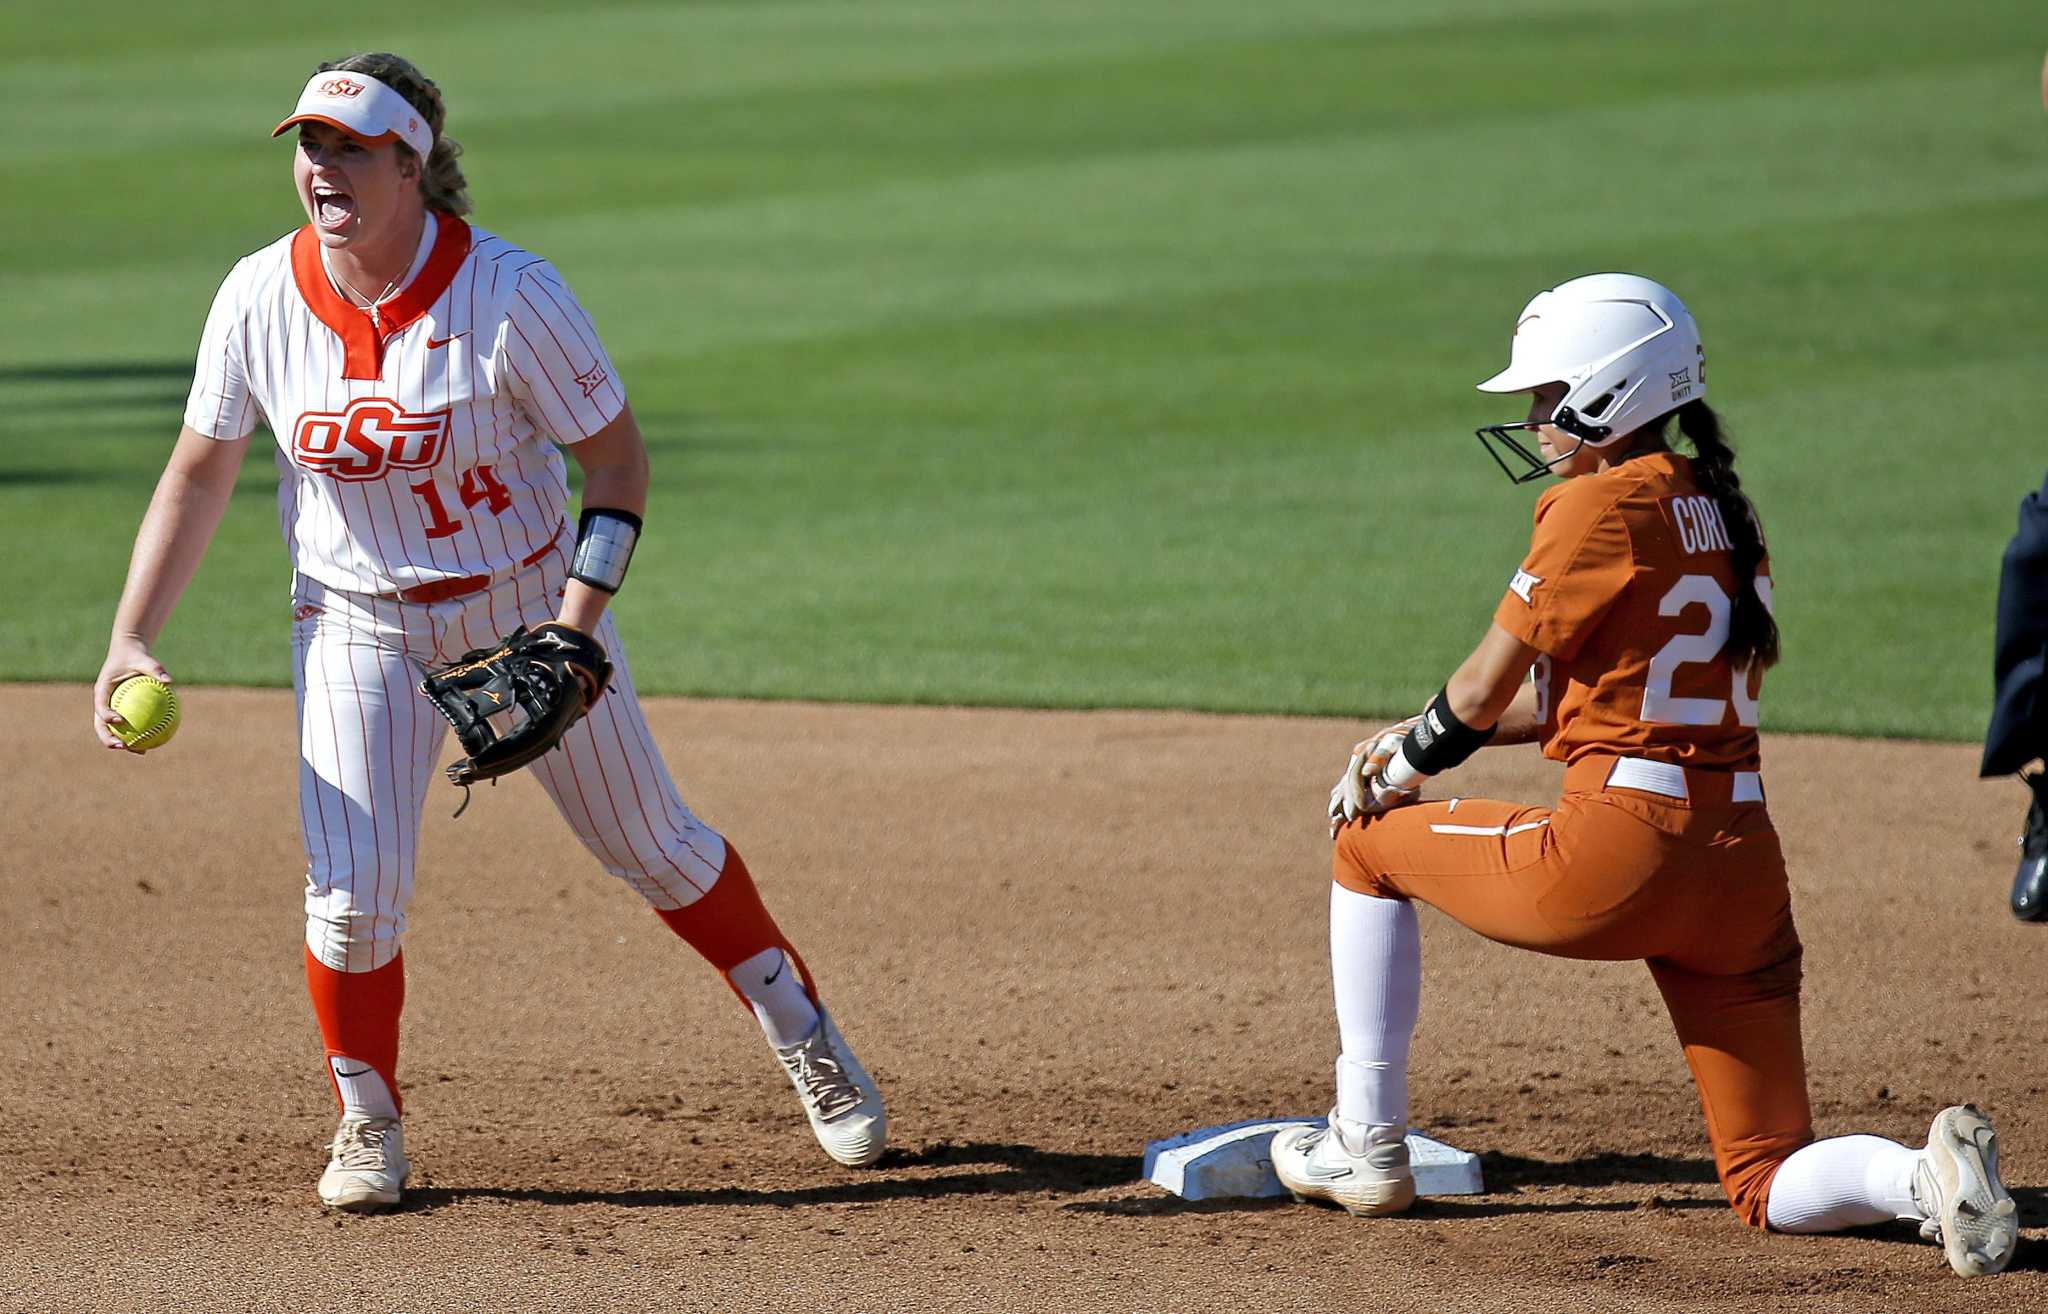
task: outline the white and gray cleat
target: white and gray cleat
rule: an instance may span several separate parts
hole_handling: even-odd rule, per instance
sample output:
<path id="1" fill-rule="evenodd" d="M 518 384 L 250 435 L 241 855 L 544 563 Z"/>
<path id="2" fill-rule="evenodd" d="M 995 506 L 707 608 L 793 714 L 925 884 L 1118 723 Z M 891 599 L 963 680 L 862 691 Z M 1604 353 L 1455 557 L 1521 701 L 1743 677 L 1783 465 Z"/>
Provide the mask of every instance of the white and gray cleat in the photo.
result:
<path id="1" fill-rule="evenodd" d="M 1356 1216 L 1380 1216 L 1404 1212 L 1417 1198 L 1406 1140 L 1378 1144 L 1368 1143 L 1362 1126 L 1344 1124 L 1332 1109 L 1327 1128 L 1310 1126 L 1287 1128 L 1274 1136 L 1269 1154 L 1277 1177 L 1297 1201 L 1333 1203 Z"/>
<path id="2" fill-rule="evenodd" d="M 1923 1239 L 1941 1242 L 1953 1271 L 1964 1277 L 1999 1273 L 2010 1263 L 2017 1245 L 2019 1224 L 2016 1203 L 1999 1179 L 1997 1137 L 1988 1119 L 1972 1105 L 1950 1106 L 1936 1116 L 1912 1184 L 1913 1197 L 1927 1217 L 1920 1229 Z"/>
<path id="3" fill-rule="evenodd" d="M 775 1051 L 796 1090 L 818 1142 L 835 1161 L 850 1167 L 869 1166 L 881 1157 L 886 1147 L 886 1119 L 881 1094 L 850 1049 L 825 1009 L 819 1006 L 820 1023 L 804 1041 Z"/>
<path id="4" fill-rule="evenodd" d="M 385 1118 L 343 1118 L 332 1144 L 330 1161 L 319 1182 L 319 1195 L 327 1207 L 348 1212 L 372 1212 L 397 1206 L 411 1169 L 404 1153 L 402 1128 L 397 1120 Z"/>

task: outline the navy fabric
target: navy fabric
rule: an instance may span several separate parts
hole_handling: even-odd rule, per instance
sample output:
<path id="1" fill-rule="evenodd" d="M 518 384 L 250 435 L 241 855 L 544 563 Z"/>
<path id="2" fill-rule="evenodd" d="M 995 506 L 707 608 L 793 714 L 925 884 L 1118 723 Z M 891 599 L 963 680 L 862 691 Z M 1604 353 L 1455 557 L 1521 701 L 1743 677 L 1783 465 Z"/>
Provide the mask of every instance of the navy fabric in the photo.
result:
<path id="1" fill-rule="evenodd" d="M 2048 756 L 2048 625 L 2048 479 L 2041 489 L 2020 500 L 2017 530 L 2004 554 L 1997 607 L 1994 667 L 1995 696 L 1980 772 L 1985 777 L 2014 773 L 2034 758 Z"/>

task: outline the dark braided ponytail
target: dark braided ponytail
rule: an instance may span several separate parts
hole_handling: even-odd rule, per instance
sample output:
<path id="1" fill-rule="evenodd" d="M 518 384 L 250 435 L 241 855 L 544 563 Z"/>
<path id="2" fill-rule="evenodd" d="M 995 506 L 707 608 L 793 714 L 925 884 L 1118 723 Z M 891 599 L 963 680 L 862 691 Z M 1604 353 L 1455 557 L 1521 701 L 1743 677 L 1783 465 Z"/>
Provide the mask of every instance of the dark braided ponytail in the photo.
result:
<path id="1" fill-rule="evenodd" d="M 1731 565 L 1738 584 L 1724 650 L 1735 670 L 1767 669 L 1779 662 L 1780 650 L 1778 627 L 1753 582 L 1766 552 L 1762 532 L 1753 505 L 1743 493 L 1734 465 L 1735 455 L 1722 432 L 1719 418 L 1704 400 L 1693 400 L 1675 411 L 1680 431 L 1694 448 L 1693 472 L 1700 489 L 1714 498 L 1733 546 Z"/>

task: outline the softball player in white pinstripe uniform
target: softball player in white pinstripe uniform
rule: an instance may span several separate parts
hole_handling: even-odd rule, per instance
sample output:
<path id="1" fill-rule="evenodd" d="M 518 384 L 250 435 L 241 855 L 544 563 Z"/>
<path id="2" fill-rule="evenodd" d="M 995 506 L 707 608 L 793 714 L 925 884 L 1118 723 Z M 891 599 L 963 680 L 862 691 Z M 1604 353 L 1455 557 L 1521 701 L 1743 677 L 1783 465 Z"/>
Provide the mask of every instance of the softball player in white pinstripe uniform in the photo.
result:
<path id="1" fill-rule="evenodd" d="M 310 223 L 239 262 L 220 288 L 203 332 L 184 428 L 140 530 L 95 697 L 95 732 L 116 750 L 108 692 L 130 672 L 169 678 L 149 651 L 215 531 L 254 427 L 265 423 L 277 439 L 280 519 L 293 564 L 293 651 L 301 750 L 300 811 L 308 862 L 305 968 L 342 1117 L 319 1193 L 331 1207 L 362 1210 L 395 1205 L 407 1174 L 396 1071 L 404 973 L 401 944 L 423 806 L 446 727 L 416 687 L 424 672 L 525 625 L 560 622 L 595 636 L 616 665 L 611 689 L 532 770 L 584 845 L 715 966 L 756 1015 L 796 1089 L 820 1143 L 840 1163 L 866 1165 L 881 1156 L 887 1131 L 880 1096 L 822 1007 L 807 970 L 763 906 L 741 858 L 681 801 L 648 731 L 606 603 L 621 583 L 640 527 L 648 476 L 644 446 L 621 385 L 589 319 L 549 263 L 461 220 L 469 208 L 438 90 L 404 59 L 379 53 L 321 66 L 277 132 L 297 129 L 293 178 Z M 581 524 L 569 522 L 564 447 L 585 471 Z"/>

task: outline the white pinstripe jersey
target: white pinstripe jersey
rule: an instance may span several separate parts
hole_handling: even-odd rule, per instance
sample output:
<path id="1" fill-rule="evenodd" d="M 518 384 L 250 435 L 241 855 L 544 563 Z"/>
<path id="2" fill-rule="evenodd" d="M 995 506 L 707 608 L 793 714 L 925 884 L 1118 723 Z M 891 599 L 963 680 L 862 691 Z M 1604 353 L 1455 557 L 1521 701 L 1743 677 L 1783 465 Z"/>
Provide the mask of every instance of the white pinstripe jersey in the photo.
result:
<path id="1" fill-rule="evenodd" d="M 381 305 L 378 324 L 334 291 L 309 226 L 239 261 L 218 291 L 203 333 L 184 423 L 205 436 L 235 440 L 265 422 L 278 440 L 280 520 L 296 571 L 333 588 L 382 595 L 437 580 L 506 573 L 547 548 L 563 529 L 568 498 L 564 459 L 553 441 L 579 442 L 618 417 L 626 398 L 589 318 L 548 262 L 451 216 L 439 215 L 425 264 L 401 292 Z"/>

